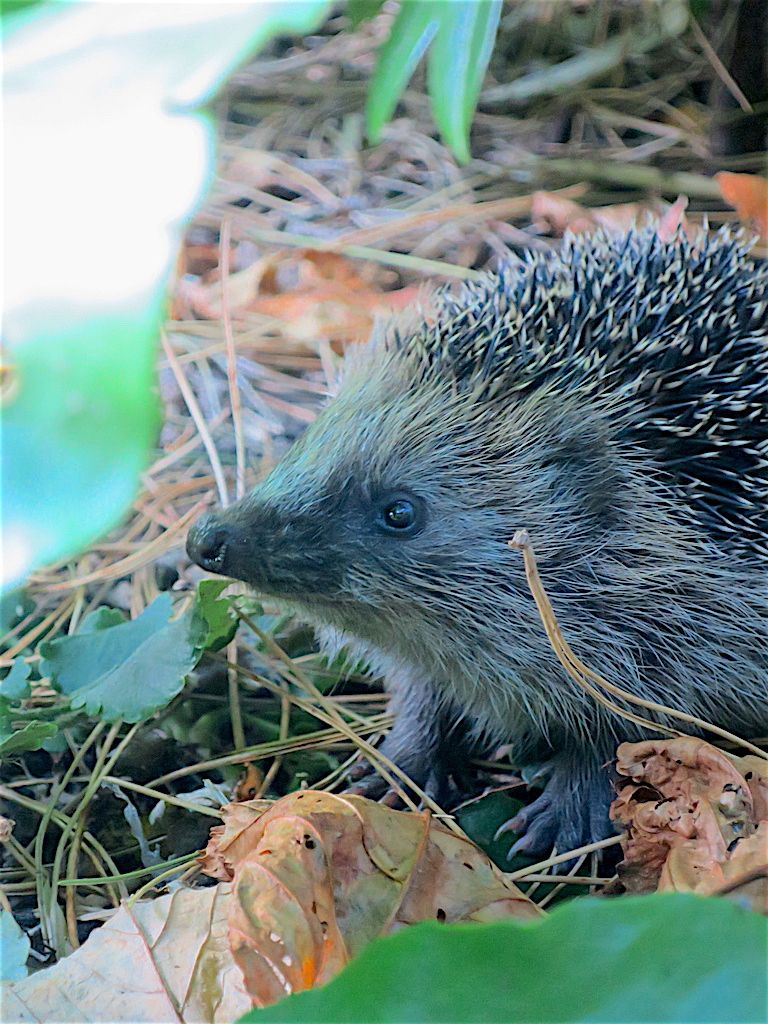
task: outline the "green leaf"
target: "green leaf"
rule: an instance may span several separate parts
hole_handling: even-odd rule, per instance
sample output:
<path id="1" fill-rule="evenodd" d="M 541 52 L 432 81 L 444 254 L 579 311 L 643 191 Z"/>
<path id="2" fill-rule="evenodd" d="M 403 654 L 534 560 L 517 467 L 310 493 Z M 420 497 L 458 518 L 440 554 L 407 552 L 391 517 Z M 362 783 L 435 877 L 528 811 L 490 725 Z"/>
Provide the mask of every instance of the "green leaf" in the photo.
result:
<path id="1" fill-rule="evenodd" d="M 79 630 L 79 634 L 92 633 L 118 625 L 122 624 L 129 621 L 124 613 L 118 609 L 103 606 L 98 608 L 84 619 Z"/>
<path id="2" fill-rule="evenodd" d="M 441 12 L 438 33 L 428 56 L 427 81 L 435 120 L 445 141 L 453 150 L 460 162 L 468 162 L 471 158 L 469 146 L 469 131 L 485 73 L 491 56 L 501 10 L 501 0 L 443 0 L 434 7 L 439 7 Z"/>
<path id="3" fill-rule="evenodd" d="M 8 673 L 0 683 L 0 698 L 13 702 L 21 701 L 30 695 L 30 688 L 28 680 L 31 673 L 30 666 L 21 658 L 17 658 Z"/>
<path id="4" fill-rule="evenodd" d="M 495 836 L 499 827 L 516 815 L 524 805 L 522 801 L 513 796 L 506 790 L 497 790 L 468 801 L 456 808 L 456 820 L 469 837 L 504 871 L 516 870 L 533 862 L 532 857 L 515 858 L 514 863 L 506 858 L 511 846 L 519 836 L 515 833 L 505 833 L 497 840 Z"/>
<path id="5" fill-rule="evenodd" d="M 557 908 L 543 921 L 530 924 L 456 925 L 422 924 L 375 942 L 327 986 L 289 998 L 272 1007 L 247 1014 L 241 1021 L 256 1024 L 317 1022 L 401 1024 L 407 1022 L 611 1022 L 697 1022 L 764 1022 L 766 1010 L 765 968 L 768 933 L 766 920 L 729 902 L 678 893 L 611 900 L 584 897 Z"/>
<path id="6" fill-rule="evenodd" d="M 358 28 L 363 22 L 372 18 L 378 13 L 383 4 L 383 0 L 348 0 L 346 10 L 347 15 L 350 20 L 351 27 L 354 29 Z"/>
<path id="7" fill-rule="evenodd" d="M 50 676 L 52 685 L 71 697 L 72 708 L 81 708 L 91 715 L 100 715 L 111 722 L 121 719 L 128 722 L 140 721 L 166 705 L 184 686 L 186 676 L 196 665 L 202 651 L 200 624 L 193 609 L 174 621 L 169 620 L 173 610 L 170 595 L 162 593 L 136 620 L 107 625 L 109 616 L 97 611 L 98 623 L 90 615 L 80 632 L 72 636 L 65 636 L 40 645 L 42 658 L 41 673 Z"/>
<path id="8" fill-rule="evenodd" d="M 35 721 L 27 723 L 23 728 L 13 731 L 9 726 L 7 716 L 3 715 L 0 719 L 0 756 L 4 756 L 41 749 L 46 741 L 53 737 L 57 732 L 57 726 L 53 723 Z"/>
<path id="9" fill-rule="evenodd" d="M 437 31 L 443 3 L 420 0 L 404 0 L 391 30 L 390 35 L 379 51 L 375 71 L 369 86 L 366 111 L 369 138 L 374 145 L 380 141 L 383 126 L 390 120 L 401 96 L 416 67 Z"/>
<path id="10" fill-rule="evenodd" d="M 173 606 L 170 594 L 161 594 L 136 620 L 128 620 L 116 609 L 100 608 L 86 618 L 75 636 L 64 636 L 40 645 L 41 673 L 50 676 L 52 685 L 70 697 L 73 709 L 81 708 L 91 715 L 100 715 L 110 722 L 121 720 L 132 722 L 143 720 L 167 704 L 183 687 L 187 676 L 197 664 L 204 650 L 218 650 L 232 640 L 238 624 L 230 600 L 218 597 L 231 581 L 201 581 L 193 606 L 184 615 L 172 621 Z"/>
<path id="11" fill-rule="evenodd" d="M 230 580 L 202 580 L 198 587 L 198 599 L 196 609 L 201 621 L 201 649 L 216 651 L 226 646 L 233 639 L 238 627 L 238 619 L 231 598 L 220 599 L 221 592 L 231 585 Z"/>
<path id="12" fill-rule="evenodd" d="M 47 4 L 3 20 L 5 184 L 15 202 L 5 210 L 4 238 L 15 259 L 5 262 L 3 333 L 10 383 L 3 405 L 2 515 L 3 586 L 13 586 L 38 565 L 74 554 L 116 524 L 130 505 L 156 439 L 160 420 L 156 381 L 156 352 L 176 247 L 186 221 L 198 203 L 215 165 L 215 129 L 211 117 L 199 112 L 231 70 L 276 34 L 310 32 L 330 10 L 329 0 L 274 0 L 247 4 Z"/>
<path id="13" fill-rule="evenodd" d="M 5 591 L 0 597 L 0 634 L 4 635 L 8 632 L 35 609 L 35 604 L 21 587 Z"/>
<path id="14" fill-rule="evenodd" d="M 4 909 L 0 909 L 0 981 L 18 981 L 26 978 L 28 973 L 26 962 L 29 954 L 30 944 L 29 938 L 16 922 L 11 913 Z"/>

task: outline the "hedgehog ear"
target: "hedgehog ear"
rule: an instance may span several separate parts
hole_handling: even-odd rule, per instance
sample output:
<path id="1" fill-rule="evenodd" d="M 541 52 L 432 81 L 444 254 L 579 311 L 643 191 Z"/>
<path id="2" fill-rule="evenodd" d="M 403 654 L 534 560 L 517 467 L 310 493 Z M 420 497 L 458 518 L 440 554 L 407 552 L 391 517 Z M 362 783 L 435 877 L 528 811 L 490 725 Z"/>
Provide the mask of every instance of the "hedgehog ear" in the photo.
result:
<path id="1" fill-rule="evenodd" d="M 552 437 L 542 464 L 550 469 L 548 476 L 552 493 L 555 497 L 567 498 L 571 502 L 576 498 L 580 512 L 590 517 L 599 517 L 605 526 L 613 509 L 617 510 L 621 501 L 623 477 L 619 463 L 614 457 L 607 430 L 598 422 L 574 414 L 561 418 L 557 435 Z"/>

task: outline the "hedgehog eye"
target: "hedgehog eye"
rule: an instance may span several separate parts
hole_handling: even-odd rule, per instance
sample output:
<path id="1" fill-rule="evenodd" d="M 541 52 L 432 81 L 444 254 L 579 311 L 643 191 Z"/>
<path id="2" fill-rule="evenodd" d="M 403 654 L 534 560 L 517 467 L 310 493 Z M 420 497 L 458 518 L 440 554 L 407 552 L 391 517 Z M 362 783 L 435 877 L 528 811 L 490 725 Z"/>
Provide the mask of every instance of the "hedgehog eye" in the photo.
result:
<path id="1" fill-rule="evenodd" d="M 396 497 L 387 500 L 383 505 L 379 514 L 377 523 L 384 532 L 406 536 L 411 535 L 418 531 L 421 525 L 421 518 L 419 509 L 416 502 L 408 497 Z"/>

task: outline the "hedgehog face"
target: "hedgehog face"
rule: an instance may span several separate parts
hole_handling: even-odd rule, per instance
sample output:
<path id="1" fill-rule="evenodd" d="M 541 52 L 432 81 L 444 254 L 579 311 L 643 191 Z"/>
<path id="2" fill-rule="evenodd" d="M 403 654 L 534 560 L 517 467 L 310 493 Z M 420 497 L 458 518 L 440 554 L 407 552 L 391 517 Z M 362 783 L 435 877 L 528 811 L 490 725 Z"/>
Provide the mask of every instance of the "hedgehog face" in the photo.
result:
<path id="1" fill-rule="evenodd" d="M 564 396 L 543 392 L 495 407 L 445 377 L 421 373 L 404 355 L 371 350 L 368 359 L 349 373 L 341 391 L 260 487 L 241 502 L 196 524 L 187 540 L 190 556 L 206 569 L 245 581 L 257 591 L 286 601 L 312 622 L 328 624 L 370 642 L 418 646 L 426 635 L 477 633 L 501 604 L 508 606 L 512 629 L 522 593 L 526 606 L 531 603 L 520 560 L 507 545 L 518 528 L 527 526 L 550 560 L 563 557 L 563 544 L 588 545 L 588 523 L 606 519 L 605 503 L 615 504 L 620 489 L 606 474 L 605 446 L 582 404 L 575 411 Z M 580 488 L 585 496 L 582 516 L 575 504 Z M 410 641 L 403 631 L 411 623 Z"/>
<path id="2" fill-rule="evenodd" d="M 506 544 L 517 524 L 509 502 L 494 494 L 485 459 L 475 460 L 478 444 L 487 449 L 488 437 L 471 402 L 444 382 L 409 384 L 395 360 L 354 376 L 261 486 L 240 502 L 198 522 L 188 536 L 188 554 L 205 569 L 243 580 L 258 591 L 290 602 L 306 613 L 346 629 L 359 628 L 362 621 L 382 622 L 407 608 L 416 615 L 420 606 L 434 610 L 446 582 L 454 589 L 466 585 L 468 574 L 479 566 L 510 561 Z"/>

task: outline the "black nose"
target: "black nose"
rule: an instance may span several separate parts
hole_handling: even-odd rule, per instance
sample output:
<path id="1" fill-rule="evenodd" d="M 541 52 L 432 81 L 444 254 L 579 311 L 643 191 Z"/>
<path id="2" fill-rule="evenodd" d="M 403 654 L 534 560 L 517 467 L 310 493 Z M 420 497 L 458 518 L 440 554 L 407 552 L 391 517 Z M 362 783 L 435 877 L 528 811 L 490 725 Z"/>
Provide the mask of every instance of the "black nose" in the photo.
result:
<path id="1" fill-rule="evenodd" d="M 229 533 L 228 528 L 222 524 L 215 515 L 207 515 L 199 519 L 190 530 L 187 538 L 186 549 L 190 558 L 204 569 L 216 573 L 222 573 L 224 569 Z"/>

